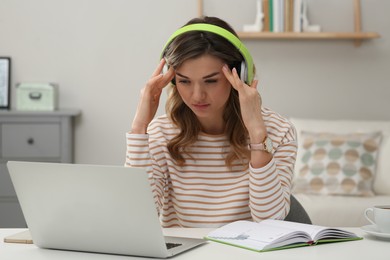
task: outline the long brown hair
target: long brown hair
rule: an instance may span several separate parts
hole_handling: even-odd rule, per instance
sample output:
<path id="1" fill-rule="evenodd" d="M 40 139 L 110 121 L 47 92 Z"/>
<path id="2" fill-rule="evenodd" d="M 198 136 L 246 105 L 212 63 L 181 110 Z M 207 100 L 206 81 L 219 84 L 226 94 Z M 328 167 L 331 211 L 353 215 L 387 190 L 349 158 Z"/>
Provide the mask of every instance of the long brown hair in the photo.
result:
<path id="1" fill-rule="evenodd" d="M 226 39 L 218 35 L 211 32 L 199 31 L 190 31 L 176 37 L 165 50 L 164 56 L 170 66 L 176 69 L 187 60 L 199 57 L 206 54 L 214 56 L 222 60 L 227 64 L 236 64 L 243 61 L 243 57 L 236 47 Z M 195 143 L 201 130 L 201 126 L 196 116 L 188 106 L 183 101 L 176 87 L 172 84 L 169 89 L 170 90 L 166 106 L 166 110 L 167 114 L 180 131 L 168 144 L 168 150 L 179 165 L 183 165 L 185 161 L 182 153 L 188 153 L 188 148 L 191 144 Z M 232 87 L 231 92 L 224 111 L 223 118 L 225 122 L 225 133 L 230 143 L 231 147 L 230 151 L 225 160 L 226 164 L 232 168 L 234 160 L 239 160 L 245 165 L 245 159 L 249 159 L 250 154 L 247 148 L 248 132 L 243 123 L 239 101 L 238 92 Z M 221 19 L 214 17 L 203 17 L 190 20 L 186 25 L 198 23 L 204 23 L 216 25 L 225 29 L 237 36 L 231 26 Z"/>

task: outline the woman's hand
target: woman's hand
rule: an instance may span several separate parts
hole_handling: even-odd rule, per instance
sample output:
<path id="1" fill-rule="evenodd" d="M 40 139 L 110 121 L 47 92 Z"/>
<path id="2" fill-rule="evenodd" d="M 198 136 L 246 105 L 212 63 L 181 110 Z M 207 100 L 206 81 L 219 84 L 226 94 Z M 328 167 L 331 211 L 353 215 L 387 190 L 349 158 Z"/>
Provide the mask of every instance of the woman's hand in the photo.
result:
<path id="1" fill-rule="evenodd" d="M 261 143 L 264 139 L 267 134 L 265 125 L 262 116 L 261 112 L 261 108 L 262 102 L 261 97 L 257 89 L 258 80 L 254 80 L 249 87 L 244 81 L 240 79 L 237 72 L 234 67 L 231 71 L 228 66 L 224 65 L 222 69 L 225 76 L 231 84 L 233 88 L 238 91 L 241 111 L 243 121 L 248 131 L 251 143 Z"/>
<path id="2" fill-rule="evenodd" d="M 172 67 L 164 74 L 161 73 L 166 62 L 165 59 L 162 59 L 156 68 L 151 77 L 148 81 L 145 86 L 141 91 L 141 93 L 135 116 L 132 125 L 132 133 L 144 134 L 149 124 L 154 117 L 157 111 L 159 104 L 161 94 L 164 87 L 173 79 L 174 75 L 174 71 Z"/>

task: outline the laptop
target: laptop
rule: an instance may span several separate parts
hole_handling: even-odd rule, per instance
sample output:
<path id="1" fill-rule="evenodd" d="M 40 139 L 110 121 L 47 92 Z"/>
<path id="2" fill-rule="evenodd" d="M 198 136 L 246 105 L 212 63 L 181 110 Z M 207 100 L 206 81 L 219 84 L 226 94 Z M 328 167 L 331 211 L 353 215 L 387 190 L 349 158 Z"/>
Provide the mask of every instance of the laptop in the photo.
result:
<path id="1" fill-rule="evenodd" d="M 203 239 L 171 237 L 164 237 L 157 212 L 150 183 L 145 169 L 115 166 L 29 162 L 8 161 L 7 165 L 16 193 L 33 240 L 34 244 L 42 248 L 67 250 L 137 256 L 167 258 L 204 243 Z"/>

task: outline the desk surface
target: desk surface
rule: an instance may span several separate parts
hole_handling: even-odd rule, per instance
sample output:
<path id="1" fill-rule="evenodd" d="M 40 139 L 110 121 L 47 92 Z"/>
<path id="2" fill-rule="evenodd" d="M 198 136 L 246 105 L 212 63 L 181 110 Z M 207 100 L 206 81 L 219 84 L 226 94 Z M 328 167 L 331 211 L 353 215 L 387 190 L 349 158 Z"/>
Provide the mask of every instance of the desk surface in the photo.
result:
<path id="1" fill-rule="evenodd" d="M 170 259 L 179 260 L 201 260 L 210 259 L 239 260 L 253 259 L 260 257 L 267 260 L 292 259 L 300 260 L 305 259 L 321 260 L 346 259 L 389 259 L 390 239 L 379 238 L 366 234 L 359 228 L 343 228 L 364 237 L 364 240 L 326 244 L 314 246 L 259 253 L 235 247 L 213 242 L 209 242 L 201 246 L 174 257 Z M 21 260 L 26 259 L 33 260 L 48 259 L 52 260 L 69 259 L 75 260 L 88 259 L 98 260 L 102 259 L 109 260 L 134 259 L 146 259 L 148 258 L 133 257 L 101 254 L 77 252 L 55 250 L 41 249 L 32 244 L 15 244 L 2 242 L 4 237 L 10 235 L 23 231 L 25 229 L 0 229 L 0 259 L 4 260 L 13 259 Z M 165 235 L 200 238 L 208 233 L 211 229 L 195 229 L 173 228 L 164 230 Z"/>

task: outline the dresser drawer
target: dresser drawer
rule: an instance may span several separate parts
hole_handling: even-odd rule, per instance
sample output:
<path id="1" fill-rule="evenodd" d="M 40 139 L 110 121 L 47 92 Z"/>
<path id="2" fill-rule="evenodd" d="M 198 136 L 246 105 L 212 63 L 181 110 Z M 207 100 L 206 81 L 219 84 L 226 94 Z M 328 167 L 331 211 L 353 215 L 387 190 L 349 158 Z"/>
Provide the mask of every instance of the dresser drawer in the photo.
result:
<path id="1" fill-rule="evenodd" d="M 53 157 L 60 157 L 60 124 L 46 123 L 48 124 L 2 124 L 1 129 L 1 153 L 3 158 L 30 158 Z"/>

